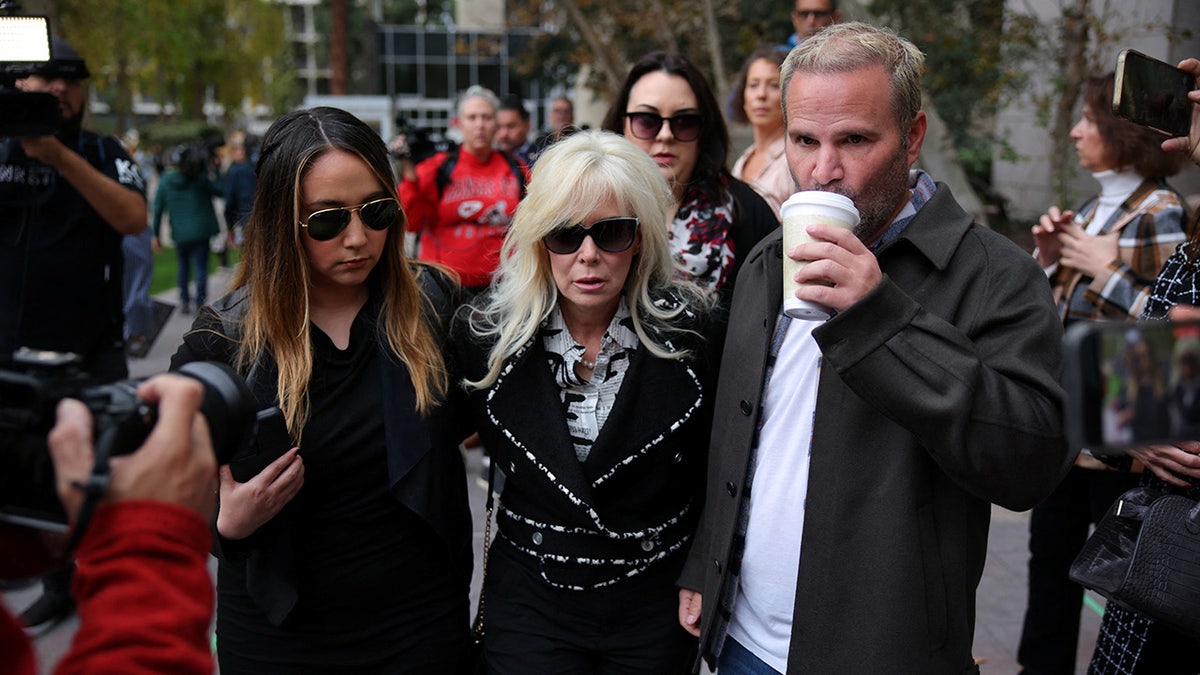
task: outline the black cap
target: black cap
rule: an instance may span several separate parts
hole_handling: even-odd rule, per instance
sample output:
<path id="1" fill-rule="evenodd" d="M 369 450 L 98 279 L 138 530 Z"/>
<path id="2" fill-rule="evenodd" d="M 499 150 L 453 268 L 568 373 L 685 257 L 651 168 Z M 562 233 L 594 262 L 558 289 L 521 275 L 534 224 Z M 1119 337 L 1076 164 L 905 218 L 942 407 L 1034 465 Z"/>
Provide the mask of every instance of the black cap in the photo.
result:
<path id="1" fill-rule="evenodd" d="M 32 74 L 49 79 L 83 80 L 90 77 L 90 73 L 84 60 L 74 48 L 64 40 L 59 38 L 53 38 L 51 42 L 51 60 L 34 68 Z"/>

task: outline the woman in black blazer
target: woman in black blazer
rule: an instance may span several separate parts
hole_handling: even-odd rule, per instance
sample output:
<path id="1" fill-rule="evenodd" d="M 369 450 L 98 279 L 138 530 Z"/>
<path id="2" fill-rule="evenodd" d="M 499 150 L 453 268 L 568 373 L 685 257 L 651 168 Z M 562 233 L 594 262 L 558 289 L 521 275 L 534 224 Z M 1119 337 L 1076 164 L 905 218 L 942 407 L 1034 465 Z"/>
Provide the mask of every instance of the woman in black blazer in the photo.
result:
<path id="1" fill-rule="evenodd" d="M 665 227 L 673 201 L 668 185 L 652 159 L 629 141 L 608 132 L 583 131 L 557 143 L 541 156 L 504 244 L 500 267 L 491 288 L 458 313 L 452 329 L 473 419 L 496 467 L 506 475 L 486 581 L 486 653 L 492 673 L 689 673 L 697 643 L 677 626 L 677 576 L 695 525 L 709 430 L 707 372 L 717 372 L 706 350 L 706 335 L 716 328 L 710 316 L 711 296 L 676 273 Z"/>
<path id="2" fill-rule="evenodd" d="M 455 286 L 434 268 L 406 260 L 403 252 L 404 224 L 384 143 L 368 125 L 338 108 L 316 108 L 284 114 L 266 133 L 257 169 L 258 189 L 246 230 L 245 258 L 233 282 L 234 292 L 202 310 L 171 362 L 173 368 L 192 360 L 219 360 L 236 366 L 247 378 L 261 407 L 280 407 L 295 447 L 242 483 L 223 467 L 216 524 L 218 555 L 217 654 L 221 673 L 447 673 L 455 670 L 468 642 L 471 529 L 462 458 L 457 445 L 464 435 L 451 403 L 461 398 L 442 352 L 456 296 Z"/>

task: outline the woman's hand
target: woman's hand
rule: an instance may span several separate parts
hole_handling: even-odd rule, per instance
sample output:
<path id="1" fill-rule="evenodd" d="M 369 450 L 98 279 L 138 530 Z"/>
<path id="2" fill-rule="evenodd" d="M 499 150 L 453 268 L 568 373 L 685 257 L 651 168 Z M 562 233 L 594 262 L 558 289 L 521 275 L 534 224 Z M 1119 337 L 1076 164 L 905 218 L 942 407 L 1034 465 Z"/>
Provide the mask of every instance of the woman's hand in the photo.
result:
<path id="1" fill-rule="evenodd" d="M 678 618 L 682 628 L 695 637 L 700 637 L 700 623 L 702 615 L 702 594 L 692 590 L 681 588 L 679 592 L 679 603 Z"/>
<path id="2" fill-rule="evenodd" d="M 1072 222 L 1075 214 L 1072 210 L 1062 211 L 1056 206 L 1051 206 L 1046 213 L 1041 216 L 1038 224 L 1034 225 L 1031 230 L 1034 237 L 1037 253 L 1037 261 L 1044 270 L 1059 261 L 1061 253 L 1061 245 L 1058 234 L 1059 227 Z"/>
<path id="3" fill-rule="evenodd" d="M 1156 476 L 1169 485 L 1184 488 L 1192 487 L 1191 483 L 1179 477 L 1181 475 L 1200 480 L 1200 441 L 1178 442 L 1175 446 L 1164 445 L 1130 448 L 1128 454 L 1140 461 Z"/>
<path id="4" fill-rule="evenodd" d="M 1078 270 L 1094 278 L 1107 269 L 1110 264 L 1118 259 L 1118 234 L 1089 235 L 1080 225 L 1071 222 L 1058 227 L 1061 250 L 1059 259 L 1062 264 Z"/>
<path id="5" fill-rule="evenodd" d="M 1200 61 L 1195 58 L 1189 58 L 1179 63 L 1178 68 L 1194 74 L 1196 81 L 1196 88 L 1188 93 L 1188 98 L 1193 102 L 1190 132 L 1188 136 L 1172 138 L 1162 142 L 1162 150 L 1169 152 L 1183 152 L 1188 154 L 1194 163 L 1200 164 Z"/>
<path id="6" fill-rule="evenodd" d="M 244 483 L 239 483 L 234 479 L 228 466 L 220 467 L 220 504 L 217 520 L 217 528 L 220 535 L 228 539 L 244 539 L 273 518 L 295 497 L 303 484 L 304 468 L 298 448 L 293 448 L 271 463 L 252 479 Z"/>

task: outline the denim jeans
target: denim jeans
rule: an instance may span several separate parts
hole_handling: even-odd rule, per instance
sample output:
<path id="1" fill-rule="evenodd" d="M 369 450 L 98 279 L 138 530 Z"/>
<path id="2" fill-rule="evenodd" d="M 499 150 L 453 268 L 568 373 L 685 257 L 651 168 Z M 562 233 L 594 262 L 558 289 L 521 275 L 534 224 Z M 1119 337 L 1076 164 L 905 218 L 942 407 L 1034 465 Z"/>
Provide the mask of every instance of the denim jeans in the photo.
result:
<path id="1" fill-rule="evenodd" d="M 761 660 L 754 654 L 732 638 L 727 637 L 724 643 L 721 654 L 718 660 L 717 675 L 778 675 L 778 671 Z"/>
<path id="2" fill-rule="evenodd" d="M 207 239 L 202 241 L 184 244 L 176 243 L 176 250 L 178 263 L 177 282 L 179 289 L 181 303 L 185 305 L 189 304 L 191 296 L 189 295 L 188 282 L 191 275 L 191 266 L 196 266 L 195 305 L 197 309 L 206 302 L 206 297 L 209 254 L 209 243 Z"/>

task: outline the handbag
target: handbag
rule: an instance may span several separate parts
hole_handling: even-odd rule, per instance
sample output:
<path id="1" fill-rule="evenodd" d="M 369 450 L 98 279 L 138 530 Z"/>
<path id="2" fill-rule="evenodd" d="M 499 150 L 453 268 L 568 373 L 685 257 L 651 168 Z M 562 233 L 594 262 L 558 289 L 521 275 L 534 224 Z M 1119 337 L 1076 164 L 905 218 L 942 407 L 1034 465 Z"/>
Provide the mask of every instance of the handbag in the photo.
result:
<path id="1" fill-rule="evenodd" d="M 1106 513 L 1070 567 L 1069 576 L 1072 580 L 1104 596 L 1195 637 L 1200 637 L 1200 503 L 1185 496 L 1143 486 L 1125 492 Z"/>
<path id="2" fill-rule="evenodd" d="M 472 625 L 470 644 L 465 654 L 461 671 L 462 675 L 486 675 L 488 671 L 484 646 L 485 631 L 484 626 L 485 588 L 490 548 L 491 529 L 494 509 L 494 494 L 493 490 L 495 471 L 495 461 L 489 463 L 486 503 L 486 517 L 484 533 L 481 582 L 476 615 Z"/>

